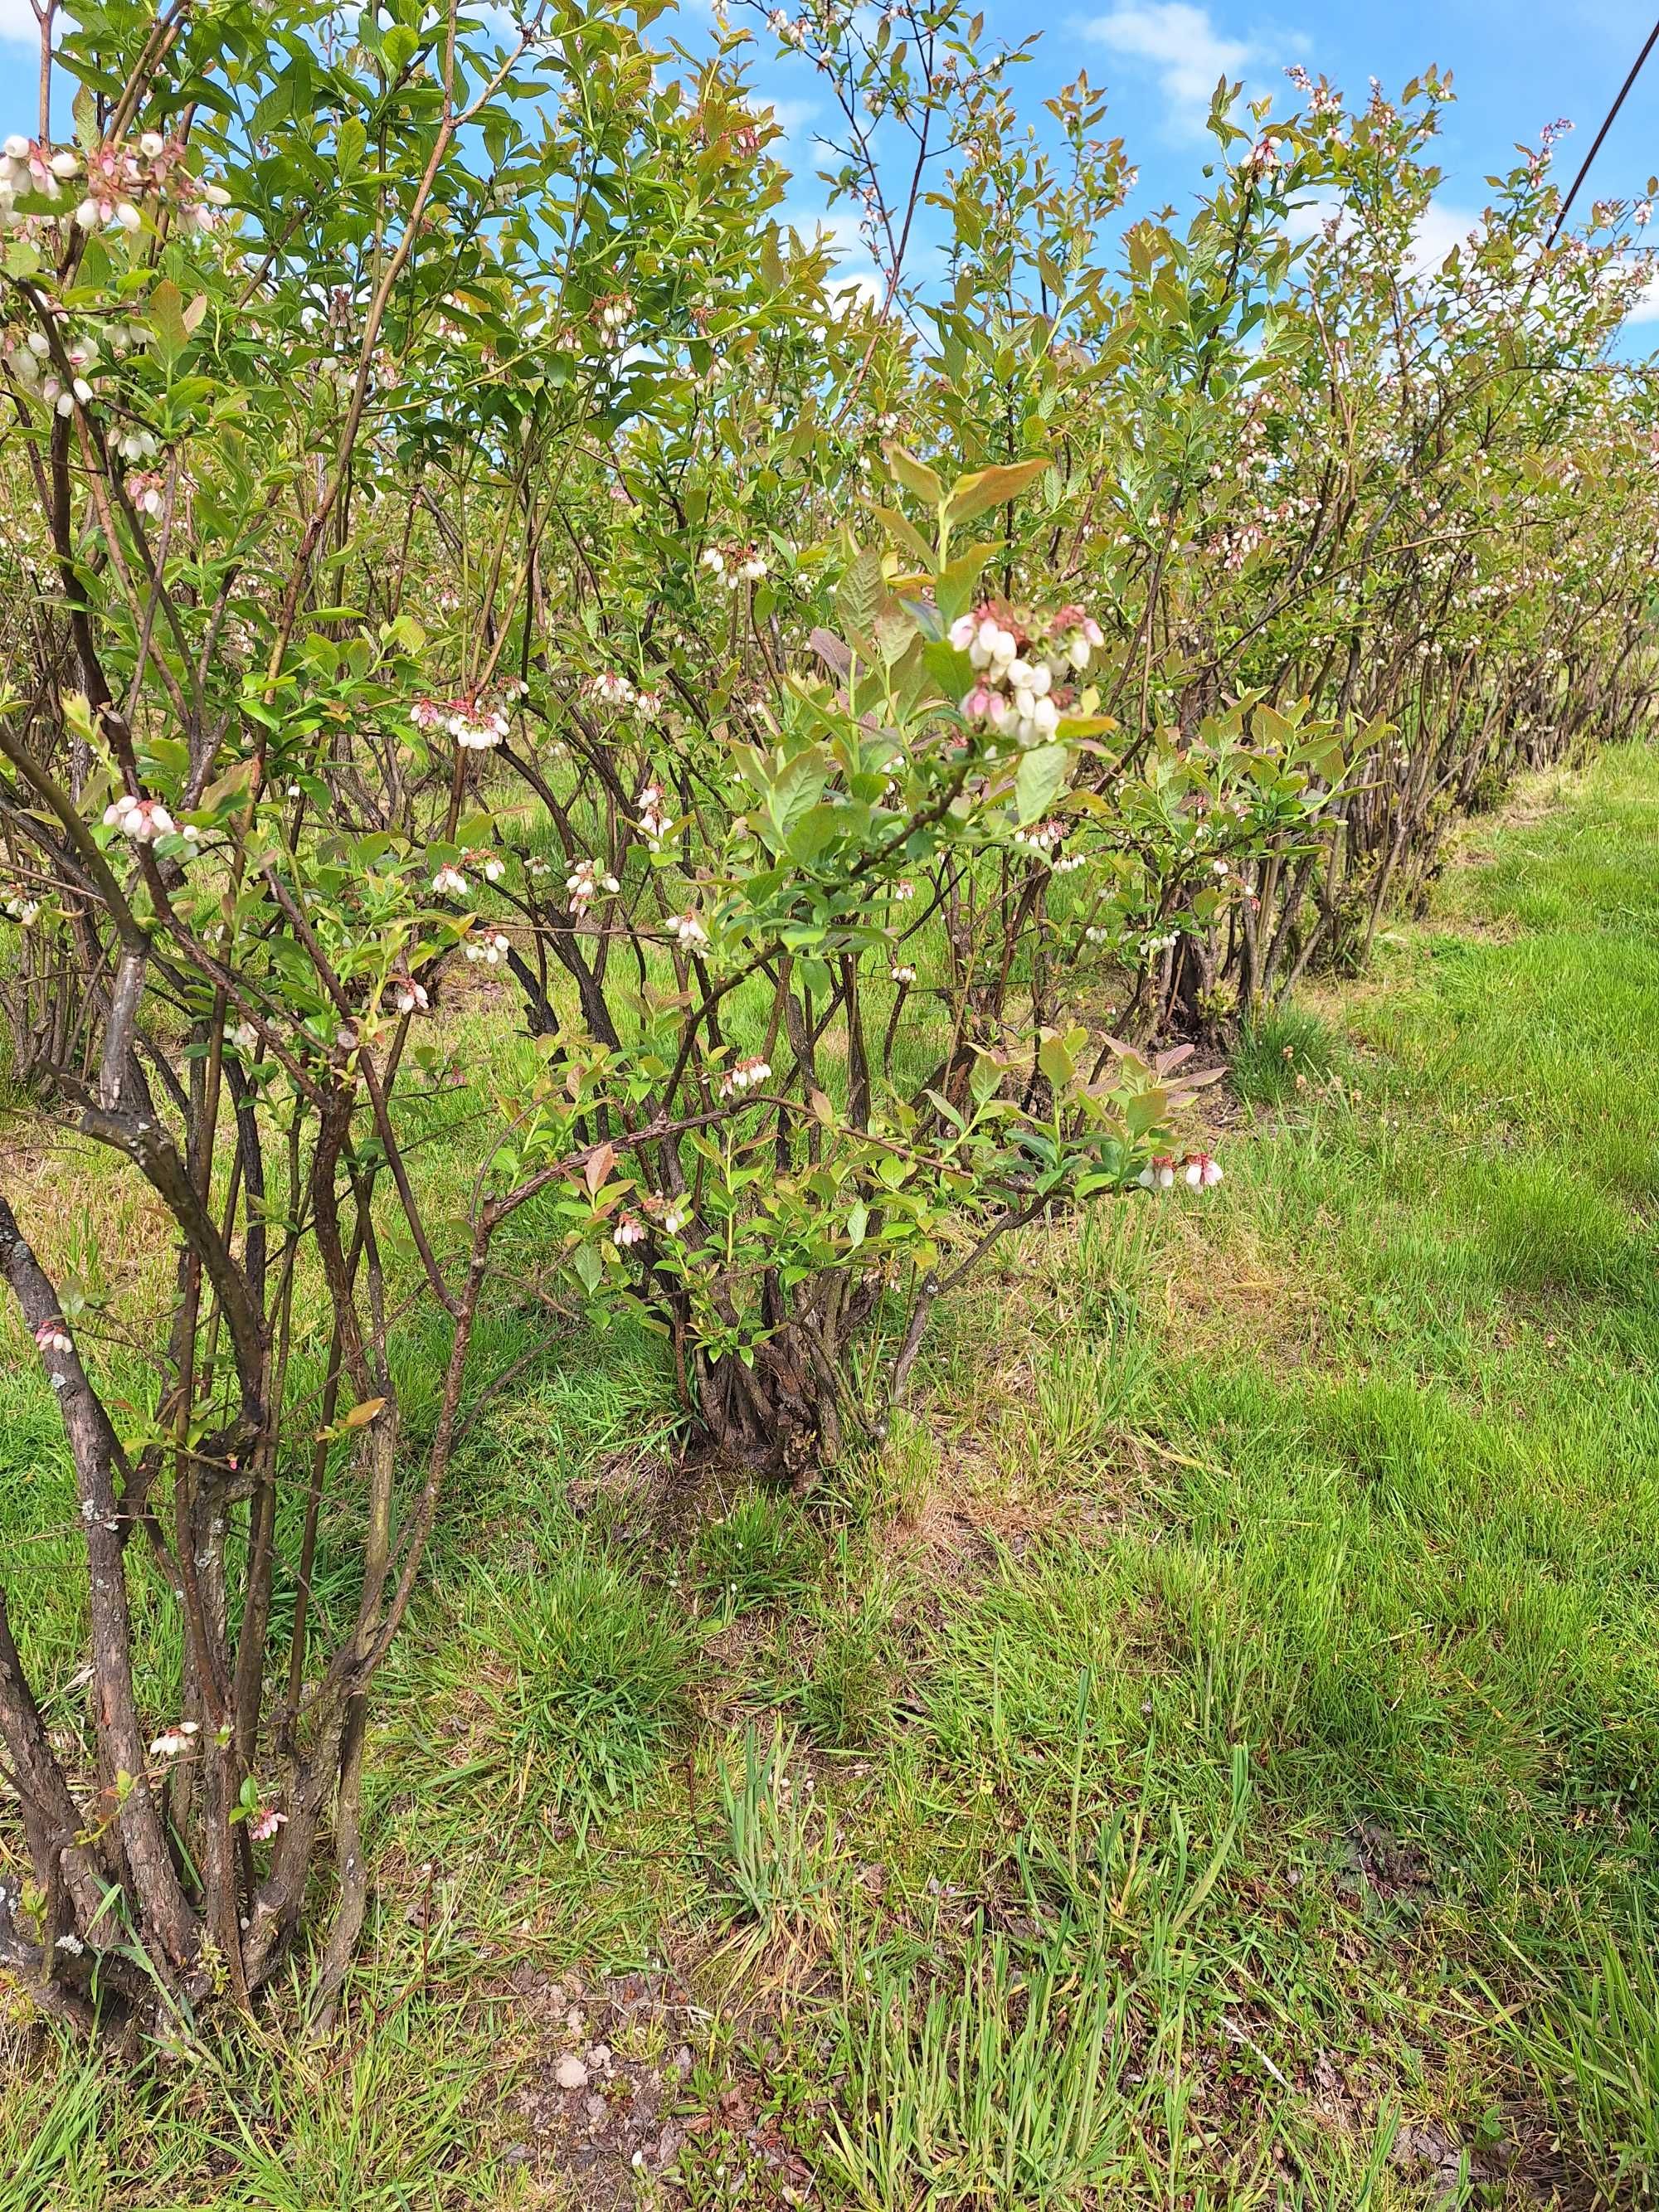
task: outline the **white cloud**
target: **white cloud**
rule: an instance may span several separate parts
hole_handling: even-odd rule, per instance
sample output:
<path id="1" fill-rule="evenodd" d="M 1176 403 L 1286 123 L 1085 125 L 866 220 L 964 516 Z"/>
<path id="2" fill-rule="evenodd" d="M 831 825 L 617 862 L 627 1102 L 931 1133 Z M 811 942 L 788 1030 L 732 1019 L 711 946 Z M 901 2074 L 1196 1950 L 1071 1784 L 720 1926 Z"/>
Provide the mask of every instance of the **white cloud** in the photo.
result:
<path id="1" fill-rule="evenodd" d="M 1297 240 L 1313 239 L 1334 216 L 1346 223 L 1341 203 L 1335 194 L 1323 191 L 1312 191 L 1292 204 L 1286 220 L 1286 230 Z"/>
<path id="2" fill-rule="evenodd" d="M 1468 234 L 1483 222 L 1480 210 L 1450 203 L 1431 202 L 1414 228 L 1407 264 L 1411 274 L 1427 276 L 1437 273 L 1455 246 L 1468 249 Z M 1339 218 L 1339 235 L 1345 235 L 1352 225 L 1352 216 L 1334 193 L 1314 192 L 1297 203 L 1291 211 L 1287 226 L 1293 239 L 1312 239 L 1334 217 Z"/>
<path id="3" fill-rule="evenodd" d="M 879 307 L 886 302 L 887 283 L 874 270 L 838 270 L 827 287 L 837 315 L 866 307 Z"/>
<path id="4" fill-rule="evenodd" d="M 857 295 L 857 301 L 884 306 L 888 300 L 889 276 L 872 266 L 872 248 L 856 216 L 844 208 L 830 210 L 795 204 L 788 202 L 777 211 L 776 221 L 794 230 L 805 246 L 827 246 L 834 257 L 834 266 L 826 282 L 831 295 L 850 290 Z M 947 264 L 945 248 L 940 240 L 918 240 L 913 236 L 907 245 L 902 276 L 904 289 L 932 283 L 944 276 Z"/>
<path id="5" fill-rule="evenodd" d="M 1184 0 L 1119 0 L 1109 13 L 1082 21 L 1077 27 L 1084 37 L 1130 59 L 1146 63 L 1155 70 L 1166 102 L 1170 125 L 1188 135 L 1201 131 L 1218 79 L 1237 76 L 1260 52 L 1253 44 L 1224 34 L 1213 22 L 1207 9 Z"/>
<path id="6" fill-rule="evenodd" d="M 23 43 L 38 47 L 40 38 L 40 25 L 29 0 L 0 0 L 0 40 L 8 43 Z"/>
<path id="7" fill-rule="evenodd" d="M 864 303 L 880 305 L 886 297 L 886 283 L 870 264 L 870 247 L 855 216 L 844 210 L 829 210 L 787 204 L 778 210 L 777 219 L 782 225 L 793 229 L 805 245 L 824 244 L 831 249 L 835 264 L 825 287 L 833 299 L 851 293 L 845 307 L 851 308 Z"/>
<path id="8" fill-rule="evenodd" d="M 831 246 L 839 258 L 856 257 L 860 262 L 868 260 L 870 249 L 855 216 L 845 210 L 826 210 L 787 205 L 779 210 L 777 220 L 793 228 L 808 245 L 818 238 Z"/>
<path id="9" fill-rule="evenodd" d="M 1626 322 L 1632 325 L 1643 325 L 1659 322 L 1659 270 L 1649 279 L 1627 314 Z"/>
<path id="10" fill-rule="evenodd" d="M 821 113 L 821 103 L 810 100 L 764 96 L 757 98 L 751 102 L 757 114 L 767 116 L 789 137 L 801 132 Z"/>
<path id="11" fill-rule="evenodd" d="M 1418 276 L 1435 274 L 1454 247 L 1464 247 L 1467 258 L 1468 233 L 1480 225 L 1482 218 L 1480 210 L 1436 201 L 1431 203 L 1414 228 L 1410 266 Z"/>

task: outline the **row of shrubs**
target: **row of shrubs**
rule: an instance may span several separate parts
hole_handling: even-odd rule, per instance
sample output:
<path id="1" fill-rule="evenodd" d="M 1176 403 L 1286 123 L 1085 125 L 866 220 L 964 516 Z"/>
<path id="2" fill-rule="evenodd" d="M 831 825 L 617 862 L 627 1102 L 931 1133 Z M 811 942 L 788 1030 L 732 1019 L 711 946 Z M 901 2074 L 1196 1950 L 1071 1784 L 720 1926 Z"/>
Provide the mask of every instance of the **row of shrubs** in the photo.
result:
<path id="1" fill-rule="evenodd" d="M 690 1443 L 802 1486 L 854 1447 L 878 1449 L 926 1351 L 929 1313 L 1008 1230 L 1061 1208 L 1215 1184 L 1223 1169 L 1182 1126 L 1195 1049 L 1272 1010 L 1311 968 L 1361 958 L 1389 902 L 1417 896 L 1460 809 L 1647 714 L 1656 442 L 1649 381 L 1615 347 L 1647 274 L 1641 206 L 1607 203 L 1563 228 L 1547 133 L 1441 264 L 1424 262 L 1441 79 L 1355 105 L 1298 71 L 1273 112 L 1218 90 L 1206 187 L 1186 223 L 1126 208 L 1133 175 L 1085 79 L 1059 94 L 1041 144 L 1018 119 L 1018 70 L 967 9 L 751 11 L 696 65 L 652 45 L 648 9 L 580 0 L 513 30 L 399 0 L 372 12 L 250 0 L 167 17 L 112 0 L 61 32 L 74 125 L 5 145 L 5 713 L 0 722 L 1 1001 L 15 1080 L 143 1180 L 173 1242 L 166 1310 L 113 1310 L 90 1272 L 51 1273 L 0 1193 L 0 1259 L 63 1419 L 83 1542 L 92 1690 L 68 1746 L 0 1598 L 0 1717 L 33 1878 L 0 1899 L 0 1957 L 75 2021 L 255 1997 L 300 1930 L 325 1846 L 336 1869 L 316 1980 L 325 2015 L 354 1954 L 368 1888 L 361 1812 L 372 1684 L 418 1583 L 458 1438 L 492 1382 L 470 1359 L 479 1319 L 510 1303 L 660 1331 Z M 845 119 L 824 176 L 861 231 L 876 277 L 845 283 L 823 239 L 788 223 L 776 124 L 746 85 L 756 40 L 800 62 Z M 319 1520 L 349 1480 L 364 1532 L 350 1593 L 313 1601 Z M 177 1612 L 179 1674 L 163 1711 L 133 1661 L 135 1583 Z M 406 1424 L 399 1369 L 412 1311 L 438 1322 L 440 1375 Z"/>

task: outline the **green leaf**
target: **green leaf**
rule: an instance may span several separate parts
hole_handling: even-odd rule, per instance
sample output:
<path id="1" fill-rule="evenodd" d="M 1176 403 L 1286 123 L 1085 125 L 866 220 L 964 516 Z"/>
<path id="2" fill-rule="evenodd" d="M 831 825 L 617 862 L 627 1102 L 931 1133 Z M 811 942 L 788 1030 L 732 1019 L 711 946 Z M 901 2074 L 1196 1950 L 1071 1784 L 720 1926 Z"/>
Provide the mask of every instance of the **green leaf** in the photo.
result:
<path id="1" fill-rule="evenodd" d="M 981 1051 L 969 1074 L 970 1092 L 978 1105 L 983 1107 L 995 1095 L 1002 1082 L 1002 1069 L 988 1054 Z"/>
<path id="2" fill-rule="evenodd" d="M 1069 774 L 1071 757 L 1069 748 L 1061 743 L 1036 747 L 1022 755 L 1016 775 L 1015 787 L 1018 819 L 1022 827 L 1042 817 L 1065 786 Z"/>
<path id="3" fill-rule="evenodd" d="M 919 531 L 899 510 L 867 499 L 864 502 L 883 525 L 891 537 L 927 571 L 933 571 L 935 556 L 933 550 Z"/>
<path id="4" fill-rule="evenodd" d="M 954 527 L 1013 499 L 1049 470 L 1053 463 L 1045 456 L 1012 465 L 990 468 L 960 479 L 952 490 L 946 510 L 946 521 Z"/>
<path id="5" fill-rule="evenodd" d="M 895 603 L 888 602 L 878 613 L 873 627 L 873 636 L 881 660 L 889 666 L 897 664 L 917 641 L 916 631 L 908 616 Z"/>
<path id="6" fill-rule="evenodd" d="M 836 611 L 843 628 L 859 640 L 869 641 L 885 594 L 879 555 L 871 549 L 860 553 L 838 584 L 835 596 Z"/>
<path id="7" fill-rule="evenodd" d="M 200 805 L 204 811 L 214 811 L 234 807 L 245 803 L 250 793 L 258 769 L 258 759 L 251 757 L 234 763 L 208 785 L 202 796 Z"/>
<path id="8" fill-rule="evenodd" d="M 153 289 L 149 301 L 149 319 L 158 353 L 165 366 L 170 369 L 189 348 L 191 334 L 185 319 L 184 305 L 179 289 L 170 279 L 163 278 Z"/>
<path id="9" fill-rule="evenodd" d="M 926 667 L 942 694 L 954 702 L 960 700 L 972 687 L 976 679 L 970 657 L 943 640 L 929 640 L 922 648 Z"/>
<path id="10" fill-rule="evenodd" d="M 944 485 L 934 471 L 896 442 L 885 447 L 885 456 L 890 471 L 896 481 L 935 508 L 943 505 L 946 496 Z"/>
<path id="11" fill-rule="evenodd" d="M 848 810 L 825 804 L 814 806 L 793 823 L 785 841 L 785 848 L 790 858 L 801 866 L 811 866 L 845 826 Z"/>
<path id="12" fill-rule="evenodd" d="M 787 841 L 793 828 L 816 806 L 828 783 L 829 766 L 827 757 L 816 747 L 799 753 L 785 765 L 764 792 L 767 817 L 776 836 L 770 842 L 775 850 Z"/>
<path id="13" fill-rule="evenodd" d="M 973 546 L 954 559 L 939 574 L 935 598 L 940 616 L 947 624 L 952 623 L 972 605 L 977 580 L 996 548 L 993 543 Z"/>
<path id="14" fill-rule="evenodd" d="M 1075 1074 L 1078 1053 L 1086 1042 L 1086 1032 L 1075 1028 L 1068 1032 L 1048 1031 L 1041 1038 L 1038 1051 L 1038 1066 L 1056 1090 L 1070 1085 Z"/>

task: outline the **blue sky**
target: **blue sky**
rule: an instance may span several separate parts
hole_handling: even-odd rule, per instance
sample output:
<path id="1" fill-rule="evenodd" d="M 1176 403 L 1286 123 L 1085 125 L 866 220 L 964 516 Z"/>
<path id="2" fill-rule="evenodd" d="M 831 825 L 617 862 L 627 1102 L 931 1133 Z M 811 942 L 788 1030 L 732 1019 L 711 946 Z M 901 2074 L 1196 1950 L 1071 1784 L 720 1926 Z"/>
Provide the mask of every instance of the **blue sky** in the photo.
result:
<path id="1" fill-rule="evenodd" d="M 989 30 L 1012 40 L 1041 31 L 1037 58 L 1019 75 L 1021 107 L 1039 118 L 1042 99 L 1082 67 L 1110 96 L 1108 130 L 1123 134 L 1141 179 L 1128 213 L 1188 198 L 1205 157 L 1204 115 L 1217 76 L 1243 77 L 1248 91 L 1287 92 L 1282 71 L 1291 62 L 1328 75 L 1352 98 L 1374 74 L 1391 90 L 1431 62 L 1453 72 L 1459 100 L 1443 118 L 1442 162 L 1447 175 L 1425 249 L 1443 251 L 1466 230 L 1486 198 L 1485 175 L 1509 166 L 1516 139 L 1534 139 L 1545 122 L 1566 116 L 1578 126 L 1557 155 L 1564 183 L 1571 177 L 1652 23 L 1653 0 L 1278 0 L 1269 13 L 1245 0 L 1115 0 L 1081 8 L 1057 0 L 984 0 Z M 757 84 L 790 129 L 787 155 L 799 177 L 790 212 L 810 216 L 823 204 L 810 140 L 815 124 L 830 119 L 817 101 L 811 67 L 774 63 L 775 42 L 764 37 L 755 46 Z M 1595 166 L 1586 196 L 1635 195 L 1659 165 L 1659 52 L 1655 54 Z M 0 132 L 34 127 L 35 29 L 29 0 L 0 0 Z M 710 25 L 708 0 L 680 0 L 682 36 L 705 35 Z M 1659 325 L 1659 285 L 1645 316 Z"/>
<path id="2" fill-rule="evenodd" d="M 1243 0 L 1116 0 L 1082 9 L 1058 0 L 984 0 L 988 30 L 1012 41 L 1040 31 L 1036 58 L 1018 76 L 1021 109 L 1039 121 L 1042 100 L 1082 69 L 1109 94 L 1108 133 L 1122 135 L 1141 175 L 1127 215 L 1191 198 L 1209 145 L 1203 123 L 1218 77 L 1243 78 L 1246 93 L 1291 96 L 1283 70 L 1296 62 L 1362 100 L 1373 74 L 1392 92 L 1431 63 L 1452 72 L 1458 100 L 1443 113 L 1439 163 L 1447 174 L 1422 246 L 1437 260 L 1467 231 L 1489 196 L 1484 179 L 1511 166 L 1516 140 L 1535 141 L 1543 125 L 1565 116 L 1577 126 L 1558 150 L 1559 175 L 1569 183 L 1653 23 L 1653 0 L 1282 0 L 1269 12 Z M 1659 165 L 1659 50 L 1656 51 L 1601 153 L 1581 198 L 1638 196 Z M 814 109 L 811 70 L 769 61 L 756 74 L 790 126 L 793 165 L 802 178 L 791 209 L 816 203 L 809 137 L 827 109 Z M 680 0 L 685 22 L 707 19 L 707 0 Z M 1659 324 L 1659 285 L 1642 317 Z"/>
<path id="3" fill-rule="evenodd" d="M 1007 32 L 1042 27 L 1054 65 L 1063 70 L 1074 58 L 1104 76 L 1112 96 L 1112 120 L 1141 163 L 1143 195 L 1180 201 L 1194 169 L 1208 93 L 1221 71 L 1244 78 L 1248 90 L 1285 91 L 1283 68 L 1298 61 L 1316 76 L 1323 70 L 1352 97 L 1363 96 L 1370 75 L 1392 91 L 1431 62 L 1452 71 L 1458 100 L 1442 121 L 1447 205 L 1477 212 L 1486 198 L 1485 175 L 1508 167 L 1516 139 L 1534 140 L 1543 123 L 1567 116 L 1579 127 L 1558 155 L 1569 179 L 1653 23 L 1652 0 L 1352 0 L 1354 4 L 1290 0 L 1270 14 L 1233 0 L 1118 0 L 1094 10 L 993 4 L 989 21 Z M 1601 153 L 1587 188 L 1605 195 L 1637 191 L 1659 163 L 1659 52 L 1656 52 Z"/>

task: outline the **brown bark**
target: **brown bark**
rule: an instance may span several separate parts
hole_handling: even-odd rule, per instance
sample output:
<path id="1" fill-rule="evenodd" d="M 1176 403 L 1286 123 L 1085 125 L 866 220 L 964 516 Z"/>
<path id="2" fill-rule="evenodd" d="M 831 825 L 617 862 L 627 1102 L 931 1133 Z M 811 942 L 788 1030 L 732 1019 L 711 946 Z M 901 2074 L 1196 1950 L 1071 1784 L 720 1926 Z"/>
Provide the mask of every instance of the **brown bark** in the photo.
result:
<path id="1" fill-rule="evenodd" d="M 0 1195 L 0 1265 L 32 1330 L 49 1334 L 41 1355 L 72 1451 L 87 1548 L 94 1673 L 93 1711 L 100 1746 L 118 1801 L 106 1808 L 121 1843 L 136 1893 L 133 1901 L 143 1931 L 158 1948 L 164 1966 L 183 1975 L 195 1964 L 198 1933 L 170 1854 L 158 1805 L 148 1781 L 146 1744 L 137 1711 L 131 1670 L 131 1632 L 120 1540 L 121 1512 L 112 1473 L 118 1447 L 106 1413 L 82 1366 L 50 1281 L 22 1236 L 9 1203 Z"/>

